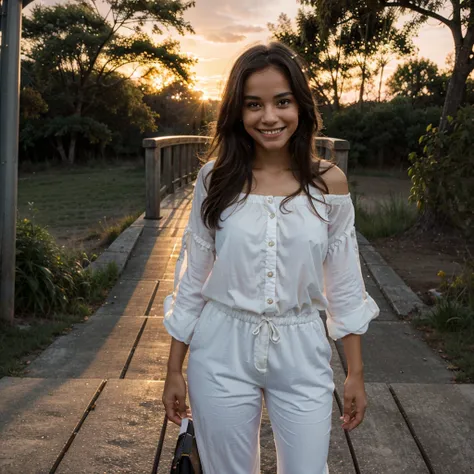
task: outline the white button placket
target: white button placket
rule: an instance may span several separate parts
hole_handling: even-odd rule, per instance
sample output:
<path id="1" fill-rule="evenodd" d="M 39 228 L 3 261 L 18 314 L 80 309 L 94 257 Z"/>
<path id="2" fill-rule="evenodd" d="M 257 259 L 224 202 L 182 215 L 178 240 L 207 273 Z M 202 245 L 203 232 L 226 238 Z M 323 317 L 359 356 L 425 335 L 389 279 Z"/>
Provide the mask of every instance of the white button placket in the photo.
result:
<path id="1" fill-rule="evenodd" d="M 278 220 L 276 216 L 277 211 L 274 198 L 270 196 L 266 198 L 267 224 L 266 247 L 265 278 L 265 312 L 276 312 L 276 277 L 277 243 L 277 222 Z"/>
<path id="2" fill-rule="evenodd" d="M 276 207 L 273 197 L 268 196 L 265 199 L 267 218 L 267 224 L 265 242 L 266 249 L 264 297 L 265 309 L 266 315 L 262 317 L 262 321 L 254 332 L 256 337 L 254 348 L 254 363 L 257 370 L 262 373 L 266 373 L 267 368 L 268 354 L 270 339 L 270 331 L 273 337 L 275 331 L 271 317 L 276 313 L 276 277 L 277 237 L 277 228 Z M 277 343 L 280 336 L 273 342 Z"/>

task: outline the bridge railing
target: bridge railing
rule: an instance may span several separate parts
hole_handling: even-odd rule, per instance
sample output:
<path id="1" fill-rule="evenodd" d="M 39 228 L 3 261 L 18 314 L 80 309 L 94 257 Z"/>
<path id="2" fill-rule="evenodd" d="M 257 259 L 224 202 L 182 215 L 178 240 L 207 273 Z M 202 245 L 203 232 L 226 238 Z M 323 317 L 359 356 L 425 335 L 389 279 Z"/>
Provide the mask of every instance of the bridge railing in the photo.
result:
<path id="1" fill-rule="evenodd" d="M 166 195 L 171 194 L 181 187 L 191 182 L 195 177 L 200 166 L 199 155 L 210 142 L 212 137 L 189 135 L 149 138 L 144 139 L 146 176 L 146 204 L 145 219 L 160 219 L 160 211 L 161 201 Z M 317 137 L 316 142 L 316 149 L 322 158 L 336 162 L 341 169 L 347 174 L 348 153 L 350 146 L 348 141 L 340 139 L 327 137 Z"/>

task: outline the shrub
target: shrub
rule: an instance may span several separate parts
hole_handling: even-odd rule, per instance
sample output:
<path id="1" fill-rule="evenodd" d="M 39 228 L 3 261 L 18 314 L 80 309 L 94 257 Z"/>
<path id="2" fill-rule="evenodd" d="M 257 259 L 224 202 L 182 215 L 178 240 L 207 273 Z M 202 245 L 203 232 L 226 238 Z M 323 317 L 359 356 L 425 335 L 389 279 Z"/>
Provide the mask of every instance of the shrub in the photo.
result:
<path id="1" fill-rule="evenodd" d="M 350 142 L 349 165 L 353 167 L 358 166 L 409 166 L 408 156 L 410 152 L 417 150 L 419 138 L 429 124 L 438 122 L 441 115 L 441 109 L 437 107 L 431 107 L 424 109 L 418 109 L 413 107 L 409 100 L 399 98 L 387 103 L 367 103 L 362 111 L 357 105 L 347 107 L 325 119 L 325 128 L 324 133 L 329 136 L 345 139 Z"/>
<path id="2" fill-rule="evenodd" d="M 437 222 L 460 229 L 470 235 L 474 234 L 474 166 L 474 107 L 468 106 L 459 110 L 455 119 L 450 118 L 451 125 L 448 131 L 440 132 L 437 127 L 429 125 L 426 130 L 426 134 L 420 137 L 420 144 L 424 147 L 420 153 L 412 152 L 409 157 L 411 164 L 409 172 L 413 185 L 410 200 L 414 201 L 422 211 L 428 210 L 434 214 Z"/>
<path id="3" fill-rule="evenodd" d="M 428 321 L 433 328 L 441 332 L 456 332 L 465 331 L 473 335 L 474 333 L 474 310 L 465 306 L 460 302 L 454 299 L 445 298 L 441 298 L 431 310 L 428 314 Z"/>
<path id="4" fill-rule="evenodd" d="M 441 279 L 440 289 L 446 298 L 451 300 L 455 300 L 461 304 L 474 310 L 474 260 L 466 261 L 463 268 L 459 274 L 451 276 L 446 275 L 442 270 L 437 274 Z"/>
<path id="5" fill-rule="evenodd" d="M 356 226 L 359 231 L 368 239 L 394 236 L 402 233 L 414 224 L 416 217 L 416 209 L 408 203 L 400 196 L 390 195 L 389 199 L 377 202 L 369 208 L 362 203 L 359 195 L 353 191 L 354 199 Z"/>
<path id="6" fill-rule="evenodd" d="M 90 263 L 86 253 L 67 254 L 59 248 L 47 230 L 27 219 L 23 219 L 17 223 L 16 257 L 15 314 L 28 315 L 50 316 L 57 312 L 84 312 L 84 304 L 88 302 L 94 302 L 101 296 L 105 289 L 109 288 L 117 278 L 117 269 L 112 266 L 106 270 L 93 273 L 85 267 Z"/>

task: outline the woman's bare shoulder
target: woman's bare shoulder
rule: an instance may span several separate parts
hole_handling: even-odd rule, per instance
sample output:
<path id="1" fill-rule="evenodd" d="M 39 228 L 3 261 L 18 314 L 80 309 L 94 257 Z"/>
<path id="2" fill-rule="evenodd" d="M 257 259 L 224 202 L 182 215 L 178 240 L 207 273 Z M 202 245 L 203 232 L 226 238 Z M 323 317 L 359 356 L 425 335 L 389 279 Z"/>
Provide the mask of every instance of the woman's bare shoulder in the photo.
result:
<path id="1" fill-rule="evenodd" d="M 346 194 L 349 192 L 347 179 L 345 173 L 337 166 L 330 162 L 326 160 L 320 160 L 320 167 L 321 171 L 326 171 L 320 176 L 325 182 L 329 190 L 329 194 L 339 194 L 341 195 Z"/>

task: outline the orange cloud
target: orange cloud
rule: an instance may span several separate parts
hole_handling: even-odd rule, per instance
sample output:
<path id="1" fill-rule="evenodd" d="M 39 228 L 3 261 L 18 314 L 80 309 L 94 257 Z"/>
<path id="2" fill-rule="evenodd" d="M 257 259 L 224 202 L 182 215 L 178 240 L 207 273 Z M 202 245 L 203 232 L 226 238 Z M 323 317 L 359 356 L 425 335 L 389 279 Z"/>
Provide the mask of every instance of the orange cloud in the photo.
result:
<path id="1" fill-rule="evenodd" d="M 246 36 L 238 34 L 233 33 L 228 31 L 224 31 L 220 31 L 210 32 L 204 34 L 205 39 L 212 42 L 219 43 L 237 43 L 246 39 Z"/>

